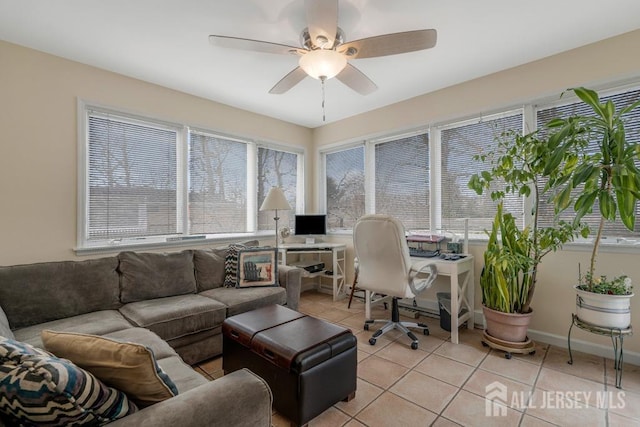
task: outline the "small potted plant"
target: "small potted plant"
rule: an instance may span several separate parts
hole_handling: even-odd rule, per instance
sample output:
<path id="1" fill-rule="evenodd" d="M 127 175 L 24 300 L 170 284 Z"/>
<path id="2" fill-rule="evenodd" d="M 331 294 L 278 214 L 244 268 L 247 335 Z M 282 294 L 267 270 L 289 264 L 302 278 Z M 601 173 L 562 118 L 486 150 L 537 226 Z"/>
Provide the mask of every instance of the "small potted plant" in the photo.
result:
<path id="1" fill-rule="evenodd" d="M 475 160 L 486 163 L 490 168 L 472 176 L 468 186 L 479 194 L 489 192 L 492 199 L 498 202 L 498 209 L 493 223 L 484 257 L 484 267 L 480 282 L 483 293 L 483 306 L 488 334 L 503 341 L 517 343 L 525 341 L 528 324 L 532 314 L 531 305 L 535 290 L 538 267 L 544 256 L 556 250 L 585 230 L 585 226 L 578 222 L 557 221 L 549 227 L 540 227 L 538 220 L 539 201 L 548 194 L 553 194 L 554 187 L 547 184 L 544 169 L 551 159 L 548 141 L 541 139 L 538 131 L 524 135 L 511 131 L 502 134 L 496 141 L 497 145 L 493 151 L 475 156 Z M 503 211 L 503 200 L 507 194 L 531 197 L 533 218 L 529 226 L 521 230 L 517 227 L 514 216 Z M 504 323 L 508 320 L 518 324 L 511 329 L 497 323 Z M 499 316 L 505 320 L 494 322 Z"/>
<path id="2" fill-rule="evenodd" d="M 553 200 L 556 212 L 560 213 L 571 206 L 575 212 L 575 222 L 579 222 L 587 214 L 599 210 L 600 216 L 595 236 L 588 271 L 584 274 L 579 273 L 579 283 L 575 286 L 577 293 L 577 315 L 580 320 L 603 327 L 625 329 L 631 324 L 630 299 L 633 295 L 631 279 L 625 275 L 609 278 L 605 275 L 596 275 L 596 261 L 606 221 L 613 221 L 619 217 L 627 229 L 634 230 L 637 203 L 640 198 L 640 170 L 636 164 L 640 157 L 640 146 L 626 137 L 624 115 L 639 107 L 640 100 L 618 111 L 612 100 L 601 103 L 597 92 L 582 87 L 571 89 L 591 110 L 590 115 L 577 115 L 564 119 L 554 119 L 546 125 L 555 132 L 549 137 L 549 148 L 552 152 L 544 172 L 550 176 L 550 185 L 559 189 Z"/>

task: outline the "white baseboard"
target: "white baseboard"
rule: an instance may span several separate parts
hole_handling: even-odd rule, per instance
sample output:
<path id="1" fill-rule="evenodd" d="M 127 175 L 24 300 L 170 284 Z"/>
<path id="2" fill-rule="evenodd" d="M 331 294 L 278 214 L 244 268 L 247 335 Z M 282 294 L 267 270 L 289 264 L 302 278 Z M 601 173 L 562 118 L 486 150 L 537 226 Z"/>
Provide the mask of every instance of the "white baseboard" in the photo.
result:
<path id="1" fill-rule="evenodd" d="M 573 338 L 571 342 L 572 351 L 577 351 L 607 358 L 612 360 L 614 355 L 612 346 L 607 346 Z M 568 348 L 567 336 L 563 336 L 535 330 L 529 328 L 528 335 L 533 340 L 562 348 Z M 640 365 L 640 353 L 624 350 L 624 363 L 636 365 Z M 481 310 L 476 310 L 474 314 L 474 322 L 477 327 L 484 328 L 484 317 Z"/>

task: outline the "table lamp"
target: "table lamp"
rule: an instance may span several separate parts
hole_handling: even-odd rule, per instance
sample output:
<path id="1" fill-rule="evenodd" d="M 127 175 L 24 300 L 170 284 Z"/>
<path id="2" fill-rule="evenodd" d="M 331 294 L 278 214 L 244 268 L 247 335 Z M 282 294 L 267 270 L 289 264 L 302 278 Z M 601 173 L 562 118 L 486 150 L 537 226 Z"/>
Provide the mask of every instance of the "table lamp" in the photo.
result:
<path id="1" fill-rule="evenodd" d="M 275 234 L 276 248 L 278 248 L 278 222 L 280 218 L 278 216 L 278 210 L 290 210 L 291 208 L 281 188 L 277 187 L 272 187 L 263 202 L 260 208 L 260 211 L 274 210 L 275 212 L 274 221 L 275 219 Z"/>

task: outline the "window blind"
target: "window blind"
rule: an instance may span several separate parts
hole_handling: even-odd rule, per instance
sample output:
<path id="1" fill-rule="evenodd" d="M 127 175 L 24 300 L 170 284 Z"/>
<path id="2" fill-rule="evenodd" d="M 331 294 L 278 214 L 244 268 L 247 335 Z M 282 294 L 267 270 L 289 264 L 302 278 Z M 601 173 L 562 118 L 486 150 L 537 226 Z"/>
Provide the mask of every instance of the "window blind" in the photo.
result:
<path id="1" fill-rule="evenodd" d="M 275 186 L 282 189 L 291 207 L 290 211 L 278 211 L 279 221 L 279 226 L 287 226 L 291 228 L 294 226 L 293 220 L 295 216 L 297 187 L 297 174 L 298 154 L 262 147 L 258 147 L 257 154 L 257 207 L 259 209 L 271 188 Z M 258 230 L 275 230 L 274 212 L 270 211 L 258 211 Z"/>
<path id="2" fill-rule="evenodd" d="M 176 164 L 177 130 L 150 123 L 144 123 L 91 111 L 88 116 L 88 218 L 86 240 L 90 241 L 173 234 L 177 233 Z"/>
<path id="3" fill-rule="evenodd" d="M 375 145 L 375 213 L 393 215 L 402 221 L 407 230 L 415 229 L 430 230 L 429 189 L 430 184 L 429 171 L 429 140 L 427 133 L 382 143 Z"/>
<path id="4" fill-rule="evenodd" d="M 544 126 L 553 118 L 567 118 L 574 115 L 593 115 L 590 107 L 580 101 L 564 105 L 540 108 L 536 112 L 536 124 L 541 133 L 545 132 Z M 640 221 L 636 220 L 635 231 L 629 231 L 618 218 L 615 222 L 606 221 L 603 234 L 607 237 L 640 237 Z M 640 145 L 640 110 L 636 109 L 624 116 L 627 140 Z M 640 99 L 640 90 L 630 90 L 622 93 L 601 97 L 600 102 L 605 103 L 610 99 L 619 110 Z M 543 227 L 552 224 L 555 215 L 553 205 L 546 200 L 541 200 L 539 222 Z M 595 235 L 600 219 L 599 209 L 596 203 L 593 214 L 588 214 L 583 217 L 583 222 L 587 223 L 590 227 L 592 235 Z M 560 214 L 559 218 L 570 221 L 575 217 L 575 212 L 571 207 Z M 597 150 L 598 141 L 592 141 L 589 145 L 590 150 Z M 636 205 L 636 215 L 640 218 L 640 206 Z"/>
<path id="5" fill-rule="evenodd" d="M 191 131 L 189 135 L 189 191 L 188 195 L 189 227 L 191 234 L 209 234 L 243 232 L 247 232 L 247 144 L 204 133 Z"/>
<path id="6" fill-rule="evenodd" d="M 469 231 L 474 232 L 482 232 L 490 229 L 496 210 L 496 202 L 492 201 L 488 191 L 480 197 L 472 190 L 467 185 L 472 175 L 488 168 L 487 165 L 473 159 L 474 155 L 479 155 L 493 150 L 496 146 L 496 141 L 502 133 L 510 130 L 522 132 L 523 122 L 523 113 L 518 113 L 474 123 L 448 127 L 441 130 L 441 157 L 442 227 L 448 231 L 459 232 L 463 231 L 463 218 L 469 218 Z M 514 215 L 517 224 L 524 226 L 523 203 L 523 198 L 514 194 L 505 196 L 504 210 Z M 505 186 L 500 182 L 495 182 L 493 187 L 498 188 Z"/>
<path id="7" fill-rule="evenodd" d="M 331 231 L 352 229 L 357 219 L 365 213 L 364 153 L 364 145 L 358 147 L 326 154 L 326 188 L 327 210 L 327 228 Z"/>

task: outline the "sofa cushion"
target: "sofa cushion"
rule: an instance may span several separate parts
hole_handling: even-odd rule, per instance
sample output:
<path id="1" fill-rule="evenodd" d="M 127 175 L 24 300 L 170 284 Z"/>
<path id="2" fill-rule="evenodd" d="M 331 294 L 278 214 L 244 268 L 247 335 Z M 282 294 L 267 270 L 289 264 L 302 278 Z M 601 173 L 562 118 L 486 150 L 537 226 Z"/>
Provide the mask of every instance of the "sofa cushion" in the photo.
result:
<path id="1" fill-rule="evenodd" d="M 100 310 L 116 309 L 121 306 L 119 299 L 119 278 L 116 270 L 118 263 L 116 256 L 91 260 L 54 262 L 4 267 L 0 267 L 0 305 L 5 311 L 12 329 L 14 329 Z"/>
<path id="2" fill-rule="evenodd" d="M 113 339 L 94 335 L 51 331 L 46 330 L 42 332 L 42 338 L 45 349 L 59 356 L 70 360 L 80 367 L 90 372 L 106 384 L 126 393 L 139 407 L 145 407 L 172 397 L 178 394 L 178 390 L 173 382 L 157 364 L 153 351 L 143 344 L 123 342 Z"/>
<path id="3" fill-rule="evenodd" d="M 85 424 L 100 425 L 134 413 L 138 408 L 122 392 L 107 386 L 90 373 L 80 368 L 69 361 L 53 356 L 48 353 L 18 341 L 0 338 L 0 393 L 3 397 L 0 401 L 0 412 L 9 419 L 12 425 L 39 425 L 60 426 Z"/>
<path id="4" fill-rule="evenodd" d="M 164 254 L 150 253 L 123 252 L 118 255 L 120 263 L 118 268 L 122 276 L 121 281 L 121 291 L 120 298 L 123 303 L 128 303 L 170 296 L 187 294 L 196 292 L 196 285 L 194 273 L 193 256 L 192 250 Z"/>
<path id="5" fill-rule="evenodd" d="M 194 250 L 194 264 L 197 288 L 198 292 L 223 286 L 225 278 L 225 258 L 227 253 L 227 249 L 212 249 Z"/>
<path id="6" fill-rule="evenodd" d="M 176 352 L 185 363 L 192 365 L 199 363 L 222 354 L 222 338 L 221 325 L 213 329 L 166 341 Z"/>
<path id="7" fill-rule="evenodd" d="M 159 360 L 164 358 L 177 356 L 176 351 L 165 341 L 161 339 L 158 335 L 147 329 L 138 327 L 131 327 L 131 328 L 113 332 L 103 335 L 104 337 L 113 339 L 122 342 L 131 342 L 141 344 L 151 349 L 156 359 Z"/>
<path id="8" fill-rule="evenodd" d="M 5 313 L 4 312 L 0 306 L 0 337 L 11 338 L 9 339 L 14 339 L 15 337 L 11 329 L 7 318 Z"/>
<path id="9" fill-rule="evenodd" d="M 171 357 L 158 360 L 158 363 L 163 370 L 169 374 L 178 389 L 179 393 L 183 393 L 191 389 L 207 383 L 209 380 L 197 372 L 183 361 L 178 355 Z"/>
<path id="10" fill-rule="evenodd" d="M 244 289 L 228 288 L 223 287 L 201 292 L 199 295 L 211 298 L 224 304 L 227 306 L 227 317 L 265 306 L 275 304 L 283 305 L 286 301 L 286 290 L 281 287 L 264 287 Z"/>
<path id="11" fill-rule="evenodd" d="M 41 331 L 45 329 L 92 334 L 101 335 L 125 329 L 133 328 L 133 326 L 118 310 L 105 310 L 52 321 L 15 330 L 14 333 L 17 339 L 30 344 L 36 347 L 42 347 L 41 335 Z"/>
<path id="12" fill-rule="evenodd" d="M 198 295 L 183 295 L 136 302 L 124 305 L 119 311 L 131 322 L 137 326 L 146 328 L 158 334 L 162 339 L 167 340 L 215 328 L 225 320 L 226 306 L 220 302 Z"/>

